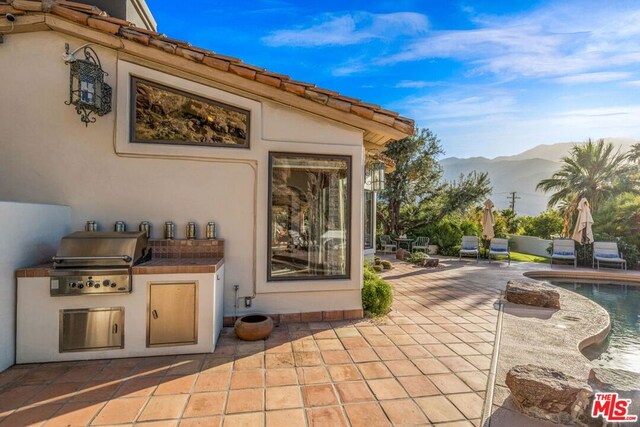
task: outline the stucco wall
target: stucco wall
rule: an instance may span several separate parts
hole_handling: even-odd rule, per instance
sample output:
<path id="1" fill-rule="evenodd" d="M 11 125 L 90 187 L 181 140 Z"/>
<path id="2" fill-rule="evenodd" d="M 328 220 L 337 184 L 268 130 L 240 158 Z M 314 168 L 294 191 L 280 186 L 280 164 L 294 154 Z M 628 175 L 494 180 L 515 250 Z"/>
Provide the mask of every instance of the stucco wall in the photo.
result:
<path id="1" fill-rule="evenodd" d="M 178 237 L 184 236 L 184 226 L 189 221 L 196 221 L 202 230 L 207 221 L 218 223 L 219 237 L 225 239 L 226 277 L 225 314 L 234 315 L 233 285 L 240 285 L 239 297 L 253 295 L 254 283 L 258 294 L 251 309 L 239 308 L 238 313 L 260 311 L 277 313 L 360 308 L 362 241 L 362 170 L 363 164 L 362 131 L 313 116 L 267 100 L 250 99 L 198 78 L 179 78 L 120 60 L 115 50 L 94 46 L 108 75 L 107 81 L 114 89 L 114 111 L 85 128 L 72 107 L 63 104 L 68 97 L 68 67 L 61 59 L 65 42 L 73 49 L 85 42 L 69 36 L 49 31 L 8 36 L 0 47 L 0 91 L 3 95 L 0 110 L 3 130 L 0 134 L 0 199 L 64 204 L 72 207 L 72 229 L 81 229 L 86 220 L 95 220 L 105 229 L 111 228 L 115 220 L 124 220 L 131 229 L 144 219 L 153 223 L 154 237 L 160 237 L 163 221 L 172 220 L 177 224 Z M 267 251 L 268 151 L 341 154 L 353 156 L 351 280 L 266 283 Z M 249 109 L 251 113 L 251 150 L 138 144 L 128 144 L 128 74 L 133 74 Z"/>
<path id="2" fill-rule="evenodd" d="M 512 250 L 518 252 L 528 254 L 549 257 L 547 250 L 552 241 L 530 236 L 510 236 L 510 240 L 513 242 Z"/>
<path id="3" fill-rule="evenodd" d="M 39 263 L 48 259 L 53 256 L 62 236 L 70 231 L 70 208 L 63 206 L 21 203 L 0 201 L 0 337 L 0 372 L 13 364 L 15 359 L 15 309 L 16 293 L 15 270 L 22 267 Z"/>

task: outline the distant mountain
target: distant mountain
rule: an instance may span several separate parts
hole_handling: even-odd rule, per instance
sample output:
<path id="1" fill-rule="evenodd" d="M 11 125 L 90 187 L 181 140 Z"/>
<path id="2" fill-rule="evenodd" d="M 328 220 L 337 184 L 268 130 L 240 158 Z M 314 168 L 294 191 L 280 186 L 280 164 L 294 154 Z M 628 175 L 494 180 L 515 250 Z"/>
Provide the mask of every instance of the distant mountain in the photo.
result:
<path id="1" fill-rule="evenodd" d="M 521 215 L 536 215 L 546 209 L 548 197 L 545 193 L 537 192 L 535 188 L 540 180 L 547 178 L 560 168 L 561 158 L 569 153 L 570 149 L 576 143 L 566 142 L 546 145 L 540 145 L 516 155 L 497 157 L 493 159 L 478 157 L 464 159 L 452 157 L 443 159 L 440 163 L 444 170 L 444 179 L 450 181 L 458 179 L 461 174 L 467 174 L 475 170 L 479 172 L 487 172 L 493 187 L 493 193 L 490 197 L 498 209 L 504 209 L 509 207 L 511 194 L 514 190 L 520 199 L 516 200 L 516 212 Z M 628 151 L 630 146 L 640 141 L 626 138 L 605 138 L 605 140 L 621 147 L 622 151 Z"/>

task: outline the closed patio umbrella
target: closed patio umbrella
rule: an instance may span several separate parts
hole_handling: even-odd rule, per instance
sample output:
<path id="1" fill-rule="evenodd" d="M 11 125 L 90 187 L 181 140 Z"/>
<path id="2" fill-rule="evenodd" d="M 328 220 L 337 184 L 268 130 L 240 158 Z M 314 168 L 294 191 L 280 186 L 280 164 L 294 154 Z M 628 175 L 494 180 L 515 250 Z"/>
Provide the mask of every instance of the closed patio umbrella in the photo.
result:
<path id="1" fill-rule="evenodd" d="M 594 241 L 592 229 L 593 221 L 588 200 L 586 198 L 582 198 L 578 205 L 578 215 L 572 239 L 581 244 L 586 244 L 591 243 Z"/>
<path id="2" fill-rule="evenodd" d="M 484 238 L 488 239 L 492 239 L 494 236 L 494 219 L 493 210 L 494 206 L 493 202 L 489 199 L 484 202 L 484 206 L 482 218 L 482 226 L 483 230 L 482 233 Z"/>

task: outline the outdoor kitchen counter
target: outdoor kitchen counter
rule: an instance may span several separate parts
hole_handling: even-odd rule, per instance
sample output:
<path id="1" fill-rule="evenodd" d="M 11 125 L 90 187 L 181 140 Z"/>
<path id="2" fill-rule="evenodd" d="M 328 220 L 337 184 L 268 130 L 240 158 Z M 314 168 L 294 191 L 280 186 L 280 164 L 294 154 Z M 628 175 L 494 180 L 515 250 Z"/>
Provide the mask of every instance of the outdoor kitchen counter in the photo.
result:
<path id="1" fill-rule="evenodd" d="M 220 257 L 206 257 L 201 258 L 156 258 L 132 267 L 132 275 L 158 274 L 216 273 L 224 264 L 224 258 Z M 23 268 L 16 270 L 16 277 L 20 278 L 29 277 L 49 277 L 48 270 L 54 266 L 51 262 Z"/>
<path id="2" fill-rule="evenodd" d="M 209 258 L 157 258 L 137 265 L 132 268 L 132 275 L 157 274 L 172 274 L 195 273 L 215 273 L 224 265 L 224 258 L 220 257 L 211 257 Z"/>
<path id="3" fill-rule="evenodd" d="M 34 277 L 49 277 L 48 269 L 53 268 L 53 262 L 48 262 L 50 263 L 45 263 L 33 266 L 18 269 L 15 273 L 17 278 Z"/>

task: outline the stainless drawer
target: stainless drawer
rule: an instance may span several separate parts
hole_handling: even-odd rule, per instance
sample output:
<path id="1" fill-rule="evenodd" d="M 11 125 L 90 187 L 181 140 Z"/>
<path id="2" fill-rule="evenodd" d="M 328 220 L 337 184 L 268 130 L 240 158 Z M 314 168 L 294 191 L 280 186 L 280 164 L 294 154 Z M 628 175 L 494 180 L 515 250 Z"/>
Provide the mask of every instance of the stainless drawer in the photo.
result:
<path id="1" fill-rule="evenodd" d="M 59 343 L 59 349 L 60 353 L 67 352 L 90 351 L 117 349 L 124 348 L 124 307 L 111 307 L 107 308 L 75 309 L 60 310 Z"/>

